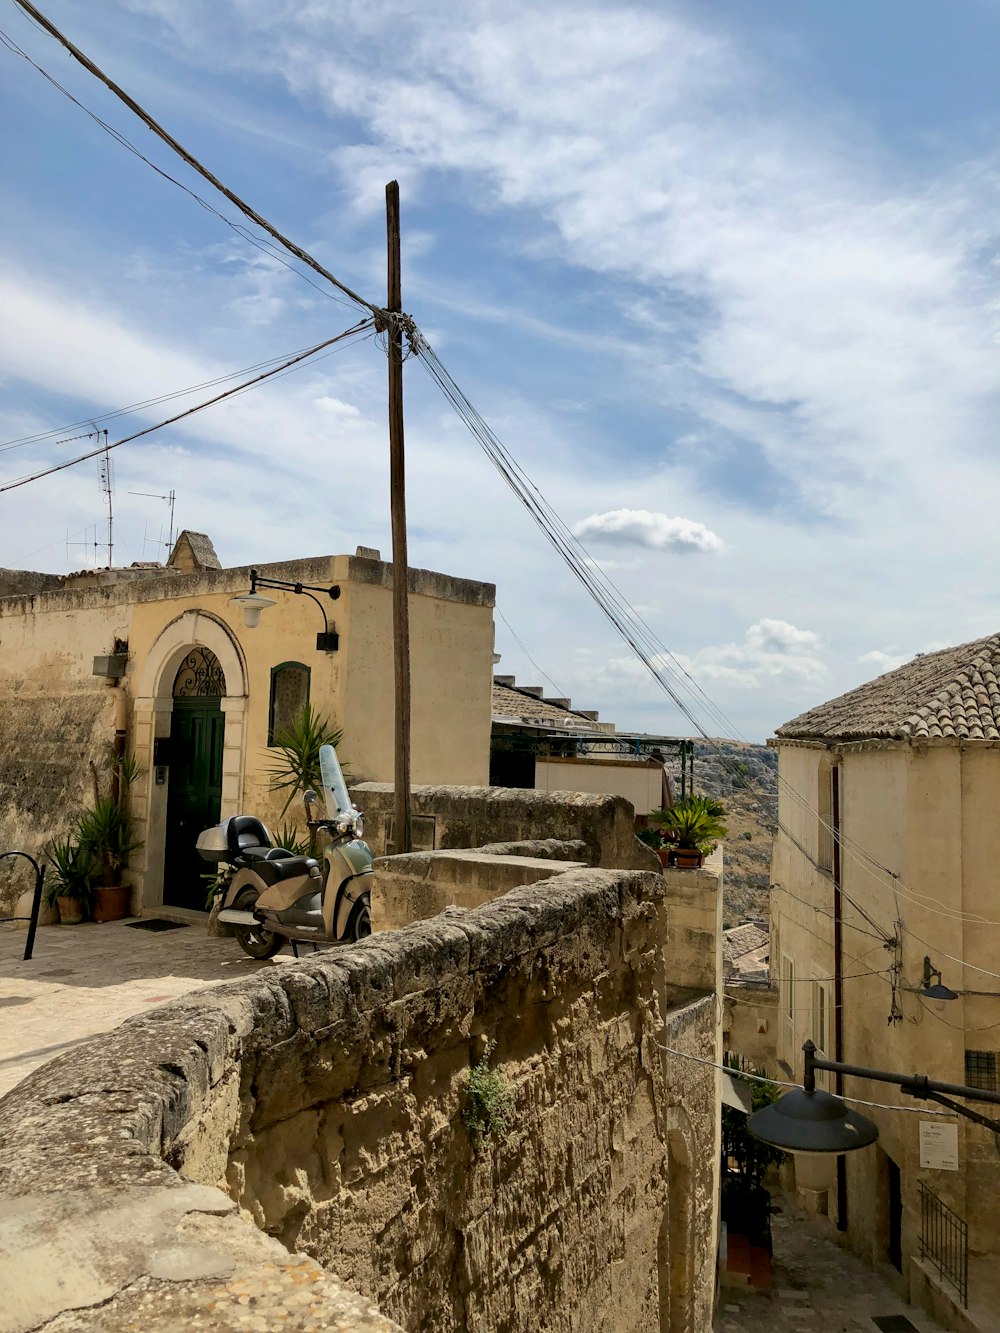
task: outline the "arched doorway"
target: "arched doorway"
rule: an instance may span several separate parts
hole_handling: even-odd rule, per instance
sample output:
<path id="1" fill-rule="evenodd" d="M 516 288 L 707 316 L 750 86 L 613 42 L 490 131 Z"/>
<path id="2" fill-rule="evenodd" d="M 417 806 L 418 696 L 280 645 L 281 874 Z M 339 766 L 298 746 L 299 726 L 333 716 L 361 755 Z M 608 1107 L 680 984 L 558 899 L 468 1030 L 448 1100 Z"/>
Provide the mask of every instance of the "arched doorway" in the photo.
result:
<path id="1" fill-rule="evenodd" d="M 163 902 L 168 905 L 204 911 L 207 885 L 201 877 L 209 868 L 195 850 L 199 832 L 219 821 L 222 795 L 225 718 L 220 702 L 226 693 L 225 675 L 217 656 L 208 648 L 199 644 L 184 656 L 173 681 L 170 739 L 170 771 L 164 852 Z"/>

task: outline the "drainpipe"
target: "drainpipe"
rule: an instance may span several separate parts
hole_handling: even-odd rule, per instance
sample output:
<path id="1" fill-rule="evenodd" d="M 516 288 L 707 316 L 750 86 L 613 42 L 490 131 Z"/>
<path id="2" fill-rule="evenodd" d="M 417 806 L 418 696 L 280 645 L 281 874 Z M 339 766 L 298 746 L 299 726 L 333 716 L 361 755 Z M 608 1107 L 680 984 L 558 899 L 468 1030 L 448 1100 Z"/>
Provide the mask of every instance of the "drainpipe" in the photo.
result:
<path id="1" fill-rule="evenodd" d="M 834 933 L 834 1060 L 839 1063 L 844 1061 L 843 1035 L 843 927 L 841 829 L 841 803 L 840 764 L 834 764 L 831 769 L 831 819 L 833 835 L 832 858 Z M 843 1233 L 848 1228 L 848 1216 L 846 1158 L 842 1153 L 836 1160 L 837 1188 L 837 1229 Z M 843 1096 L 843 1074 L 837 1070 L 835 1077 L 835 1091 L 838 1096 Z"/>
<path id="2" fill-rule="evenodd" d="M 116 804 L 120 798 L 120 771 L 119 762 L 125 755 L 127 728 L 127 697 L 125 689 L 117 685 L 114 689 L 115 698 L 113 753 L 116 762 L 112 768 L 111 791 L 112 798 Z"/>

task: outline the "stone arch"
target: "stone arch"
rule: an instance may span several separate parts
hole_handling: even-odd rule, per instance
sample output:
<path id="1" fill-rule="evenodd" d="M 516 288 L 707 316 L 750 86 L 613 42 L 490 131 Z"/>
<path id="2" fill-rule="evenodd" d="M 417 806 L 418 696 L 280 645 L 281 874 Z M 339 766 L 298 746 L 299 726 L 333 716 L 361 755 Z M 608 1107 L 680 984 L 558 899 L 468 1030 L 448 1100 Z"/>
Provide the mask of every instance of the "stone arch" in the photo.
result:
<path id="1" fill-rule="evenodd" d="M 220 702 L 225 718 L 221 818 L 237 813 L 242 794 L 246 737 L 248 676 L 244 651 L 229 626 L 209 612 L 188 609 L 164 626 L 146 655 L 134 680 L 134 754 L 145 777 L 136 792 L 136 813 L 144 846 L 137 896 L 142 908 L 154 907 L 162 903 L 168 772 L 160 782 L 154 762 L 155 741 L 170 735 L 173 685 L 179 667 L 193 647 L 205 647 L 217 657 L 225 678 L 226 691 Z"/>
<path id="2" fill-rule="evenodd" d="M 696 1318 L 697 1305 L 696 1258 L 697 1251 L 693 1164 L 695 1149 L 690 1123 L 683 1108 L 675 1106 L 668 1109 L 666 1129 L 667 1159 L 667 1192 L 666 1209 L 661 1222 L 658 1246 L 658 1266 L 660 1301 L 660 1327 L 663 1333 L 699 1333 Z"/>

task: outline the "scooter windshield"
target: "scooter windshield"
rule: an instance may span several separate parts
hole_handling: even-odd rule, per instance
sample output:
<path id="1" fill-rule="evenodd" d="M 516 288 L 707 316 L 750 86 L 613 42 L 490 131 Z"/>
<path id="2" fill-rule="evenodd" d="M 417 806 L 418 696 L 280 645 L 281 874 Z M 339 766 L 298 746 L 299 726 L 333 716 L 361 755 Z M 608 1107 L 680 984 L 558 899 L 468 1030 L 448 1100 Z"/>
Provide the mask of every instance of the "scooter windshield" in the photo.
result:
<path id="1" fill-rule="evenodd" d="M 325 744 L 320 747 L 319 756 L 322 781 L 327 807 L 331 814 L 335 812 L 342 814 L 352 813 L 354 809 L 349 797 L 345 780 L 335 749 L 331 744 Z"/>

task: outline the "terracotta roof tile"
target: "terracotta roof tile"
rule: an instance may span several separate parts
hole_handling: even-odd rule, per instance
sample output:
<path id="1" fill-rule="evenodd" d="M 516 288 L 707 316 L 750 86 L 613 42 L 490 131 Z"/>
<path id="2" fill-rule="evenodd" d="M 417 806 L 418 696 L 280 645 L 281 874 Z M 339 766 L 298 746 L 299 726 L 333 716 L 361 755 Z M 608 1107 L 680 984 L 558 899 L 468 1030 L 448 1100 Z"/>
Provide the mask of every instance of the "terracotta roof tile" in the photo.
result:
<path id="1" fill-rule="evenodd" d="M 791 720 L 776 731 L 780 738 L 859 740 L 881 738 L 904 739 L 942 738 L 1000 740 L 1000 686 L 996 672 L 1000 666 L 1000 633 L 973 642 L 919 656 L 907 664 Z"/>

